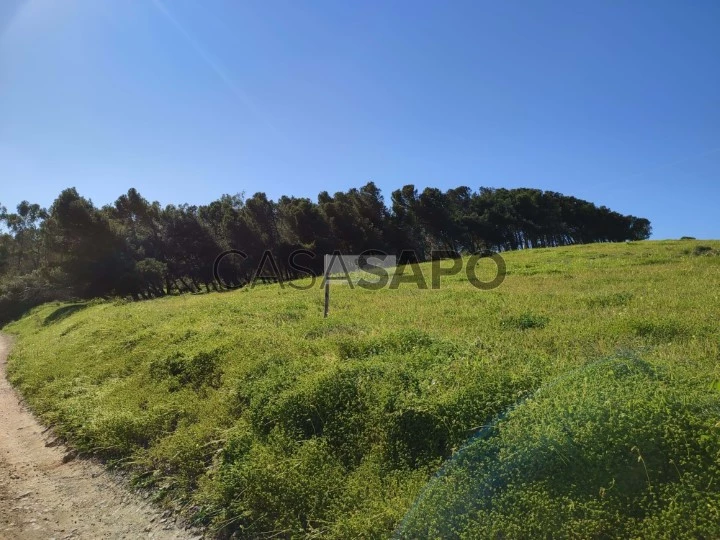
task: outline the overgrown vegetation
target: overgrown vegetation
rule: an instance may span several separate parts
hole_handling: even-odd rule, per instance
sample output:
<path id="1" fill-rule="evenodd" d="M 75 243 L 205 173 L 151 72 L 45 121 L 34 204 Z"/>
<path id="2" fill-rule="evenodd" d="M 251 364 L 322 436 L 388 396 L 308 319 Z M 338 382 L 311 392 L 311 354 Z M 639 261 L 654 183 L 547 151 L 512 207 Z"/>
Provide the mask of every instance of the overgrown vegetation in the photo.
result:
<path id="1" fill-rule="evenodd" d="M 333 287 L 330 318 L 323 319 L 320 283 L 307 292 L 272 284 L 225 293 L 166 297 L 146 302 L 45 305 L 4 329 L 19 336 L 10 361 L 11 378 L 37 413 L 80 450 L 132 470 L 138 483 L 153 488 L 159 500 L 177 507 L 218 533 L 243 537 L 389 537 L 461 536 L 538 537 L 720 537 L 720 330 L 716 322 L 720 295 L 720 257 L 693 256 L 695 241 L 570 246 L 505 253 L 509 274 L 500 288 L 481 292 L 459 275 L 443 277 L 441 290 L 417 290 L 411 285 L 379 291 Z M 720 242 L 702 242 L 717 251 Z"/>
<path id="2" fill-rule="evenodd" d="M 228 257 L 218 269 L 227 285 L 241 286 L 253 281 L 260 266 L 262 274 L 283 280 L 322 273 L 322 254 L 340 250 L 347 255 L 376 249 L 400 256 L 405 262 L 430 260 L 433 249 L 468 254 L 491 248 L 497 250 L 567 245 L 581 243 L 647 239 L 651 230 L 649 220 L 624 215 L 569 196 L 533 189 L 481 189 L 478 193 L 465 186 L 444 191 L 429 187 L 420 194 L 411 184 L 393 192 L 389 208 L 376 185 L 371 182 L 360 188 L 334 194 L 320 193 L 316 202 L 303 198 L 281 197 L 276 203 L 260 192 L 249 198 L 226 195 L 204 206 L 165 206 L 147 201 L 133 188 L 112 204 L 99 209 L 73 189 L 64 190 L 47 211 L 24 200 L 13 213 L 0 205 L 0 261 L 0 325 L 14 319 L 32 307 L 48 301 L 118 296 L 139 300 L 186 292 L 217 290 L 212 263 L 224 250 L 241 249 L 247 258 Z M 301 255 L 291 261 L 290 255 L 299 250 L 312 250 L 317 256 Z"/>
<path id="3" fill-rule="evenodd" d="M 626 355 L 607 361 L 601 361 L 570 373 L 556 384 L 546 385 L 471 443 L 436 478 L 402 524 L 401 538 L 443 538 L 465 536 L 488 538 L 544 537 L 549 536 L 607 538 L 715 537 L 720 529 L 718 490 L 711 485 L 720 476 L 720 430 L 717 425 L 720 408 L 716 392 L 698 392 L 695 381 L 674 381 L 666 370 Z"/>

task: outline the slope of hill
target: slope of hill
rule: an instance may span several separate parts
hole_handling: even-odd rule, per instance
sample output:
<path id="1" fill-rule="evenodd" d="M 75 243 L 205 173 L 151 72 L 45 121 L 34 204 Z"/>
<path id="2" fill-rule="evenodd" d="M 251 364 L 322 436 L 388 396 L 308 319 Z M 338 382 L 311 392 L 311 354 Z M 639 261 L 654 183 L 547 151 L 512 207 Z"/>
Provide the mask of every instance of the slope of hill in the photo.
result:
<path id="1" fill-rule="evenodd" d="M 87 460 L 74 459 L 74 452 L 66 450 L 53 435 L 52 431 L 43 428 L 24 406 L 5 378 L 5 361 L 13 341 L 6 335 L 0 334 L 0 435 L 0 538 L 7 540 L 31 540 L 57 538 L 69 539 L 88 538 L 134 538 L 149 537 L 159 540 L 200 540 L 197 531 L 189 531 L 168 512 L 164 515 L 141 497 L 129 494 L 121 479 L 105 471 L 100 464 Z"/>
<path id="2" fill-rule="evenodd" d="M 11 379 L 39 415 L 81 451 L 133 469 L 138 484 L 155 487 L 157 493 L 215 531 L 255 537 L 288 536 L 355 537 L 465 535 L 537 536 L 551 533 L 578 536 L 720 536 L 720 330 L 717 325 L 720 296 L 720 242 L 666 241 L 590 245 L 504 253 L 509 273 L 501 286 L 488 292 L 473 288 L 462 274 L 445 277 L 439 290 L 419 290 L 411 284 L 378 291 L 333 287 L 331 317 L 323 320 L 320 282 L 308 290 L 268 285 L 225 293 L 180 296 L 135 303 L 49 304 L 4 329 L 18 336 L 10 362 Z"/>

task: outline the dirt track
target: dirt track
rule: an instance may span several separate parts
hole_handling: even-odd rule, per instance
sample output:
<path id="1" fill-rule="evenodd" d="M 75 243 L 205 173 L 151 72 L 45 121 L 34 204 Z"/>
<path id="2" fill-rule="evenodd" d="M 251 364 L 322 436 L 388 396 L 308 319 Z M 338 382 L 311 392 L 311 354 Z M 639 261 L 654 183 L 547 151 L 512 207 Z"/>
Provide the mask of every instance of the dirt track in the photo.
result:
<path id="1" fill-rule="evenodd" d="M 105 471 L 100 465 L 84 459 L 72 459 L 72 454 L 62 445 L 53 446 L 53 438 L 20 402 L 20 398 L 7 381 L 5 365 L 11 342 L 10 337 L 0 334 L 0 539 L 61 539 L 140 538 L 177 539 L 198 538 L 174 523 L 174 518 L 158 510 L 122 486 L 121 482 Z"/>

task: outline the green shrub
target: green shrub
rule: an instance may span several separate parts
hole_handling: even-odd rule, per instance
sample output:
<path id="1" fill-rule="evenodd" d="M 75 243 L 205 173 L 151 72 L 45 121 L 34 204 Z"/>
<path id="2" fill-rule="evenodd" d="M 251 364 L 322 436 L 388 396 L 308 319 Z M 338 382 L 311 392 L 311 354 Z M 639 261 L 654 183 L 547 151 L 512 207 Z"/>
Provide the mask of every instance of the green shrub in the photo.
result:
<path id="1" fill-rule="evenodd" d="M 651 537 L 660 531 L 664 537 L 716 537 L 720 532 L 720 522 L 712 520 L 705 510 L 700 520 L 689 519 L 701 504 L 716 504 L 716 490 L 707 491 L 720 471 L 717 459 L 720 437 L 716 419 L 720 410 L 716 399 L 691 387 L 676 386 L 644 361 L 620 358 L 582 369 L 550 386 L 544 387 L 462 450 L 444 469 L 405 519 L 400 536 L 409 538 L 428 537 L 587 537 Z M 661 531 L 659 522 L 669 527 Z"/>
<path id="2" fill-rule="evenodd" d="M 146 449 L 168 433 L 174 431 L 183 416 L 183 412 L 176 408 L 165 405 L 159 405 L 145 411 L 129 410 L 116 410 L 100 411 L 90 423 L 79 428 L 79 436 L 81 440 L 87 441 L 87 450 L 106 459 L 117 459 L 124 458 L 141 449 Z"/>
<path id="3" fill-rule="evenodd" d="M 220 384 L 221 371 L 219 367 L 219 362 L 221 355 L 220 351 L 203 352 L 190 356 L 183 352 L 177 352 L 159 360 L 153 360 L 150 364 L 150 374 L 154 379 L 167 381 L 172 392 L 185 386 L 189 386 L 197 390 L 205 385 L 216 387 Z"/>
<path id="4" fill-rule="evenodd" d="M 369 452 L 372 441 L 371 427 L 378 420 L 373 417 L 379 398 L 377 387 L 385 374 L 384 370 L 371 367 L 353 367 L 337 369 L 307 384 L 282 394 L 274 406 L 269 407 L 272 418 L 269 425 L 273 427 L 277 426 L 294 438 L 303 440 L 322 437 L 337 458 L 346 466 L 356 466 L 365 454 Z"/>
<path id="5" fill-rule="evenodd" d="M 245 441 L 246 446 L 241 459 L 236 453 L 231 461 L 226 461 L 217 473 L 217 486 L 216 497 L 213 503 L 215 510 L 215 522 L 220 524 L 218 532 L 234 533 L 240 537 L 250 538 L 268 535 L 268 531 L 283 537 L 295 537 L 309 535 L 321 535 L 328 526 L 328 520 L 334 506 L 341 503 L 344 472 L 342 467 L 331 455 L 322 439 L 315 439 L 296 444 L 277 435 L 267 445 Z"/>

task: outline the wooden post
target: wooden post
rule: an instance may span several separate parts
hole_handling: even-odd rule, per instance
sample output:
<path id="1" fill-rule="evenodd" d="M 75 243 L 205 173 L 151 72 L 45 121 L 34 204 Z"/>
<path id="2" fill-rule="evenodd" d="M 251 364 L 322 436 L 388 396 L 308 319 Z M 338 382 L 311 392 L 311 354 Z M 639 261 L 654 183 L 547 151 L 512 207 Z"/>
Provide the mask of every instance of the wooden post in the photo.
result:
<path id="1" fill-rule="evenodd" d="M 330 288 L 330 281 L 326 275 L 325 280 L 325 284 L 324 307 L 324 318 L 328 317 L 329 308 Z"/>

